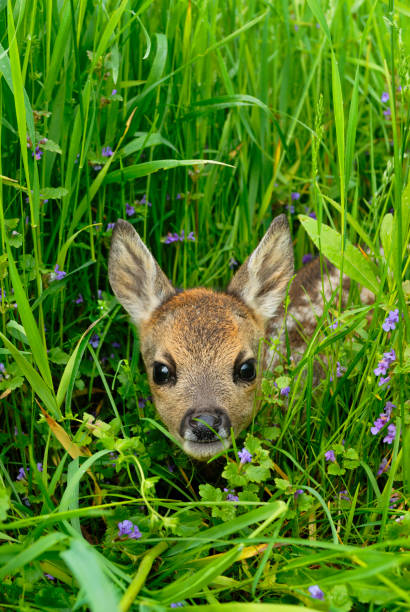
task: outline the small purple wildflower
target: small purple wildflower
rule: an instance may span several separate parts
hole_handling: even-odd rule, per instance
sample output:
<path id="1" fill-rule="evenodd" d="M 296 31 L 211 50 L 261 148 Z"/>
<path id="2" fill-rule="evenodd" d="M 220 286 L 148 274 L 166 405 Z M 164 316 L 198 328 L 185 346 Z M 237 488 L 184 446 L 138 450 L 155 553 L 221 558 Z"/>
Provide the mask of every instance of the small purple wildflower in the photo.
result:
<path id="1" fill-rule="evenodd" d="M 16 478 L 16 480 L 18 480 L 19 481 L 24 479 L 28 477 L 27 476 L 24 467 L 20 467 L 19 470 L 18 474 Z"/>
<path id="2" fill-rule="evenodd" d="M 56 578 L 52 575 L 48 573 L 44 573 L 44 576 L 50 580 L 55 580 Z"/>
<path id="3" fill-rule="evenodd" d="M 312 598 L 320 600 L 324 600 L 324 594 L 323 592 L 318 585 L 313 585 L 307 588 Z"/>
<path id="4" fill-rule="evenodd" d="M 298 200 L 300 199 L 301 195 L 299 192 L 291 192 L 291 198 L 293 201 Z"/>
<path id="5" fill-rule="evenodd" d="M 339 324 L 338 320 L 335 320 L 329 327 L 334 330 L 339 326 Z"/>
<path id="6" fill-rule="evenodd" d="M 388 108 L 383 111 L 384 118 L 389 119 L 391 116 L 391 110 L 392 109 Z"/>
<path id="7" fill-rule="evenodd" d="M 390 503 L 389 508 L 392 509 L 396 506 L 400 498 L 400 495 L 394 492 L 390 498 Z"/>
<path id="8" fill-rule="evenodd" d="M 312 213 L 311 211 L 308 215 L 310 218 L 317 219 L 316 213 L 312 211 Z"/>
<path id="9" fill-rule="evenodd" d="M 389 99 L 389 93 L 387 92 L 383 92 L 381 97 L 381 101 L 382 103 L 386 103 Z"/>
<path id="10" fill-rule="evenodd" d="M 111 222 L 107 224 L 107 226 L 106 231 L 113 230 L 115 226 L 115 222 Z"/>
<path id="11" fill-rule="evenodd" d="M 228 263 L 230 269 L 232 270 L 233 269 L 237 266 L 238 266 L 238 262 L 232 257 L 231 258 L 229 261 L 229 265 Z"/>
<path id="12" fill-rule="evenodd" d="M 302 260 L 302 264 L 304 265 L 308 263 L 313 260 L 313 255 L 310 253 L 306 253 L 308 254 L 303 255 Z"/>
<path id="13" fill-rule="evenodd" d="M 4 363 L 0 362 L 0 373 L 4 373 L 6 369 Z"/>
<path id="14" fill-rule="evenodd" d="M 396 435 L 396 427 L 394 424 L 390 424 L 387 428 L 388 430 L 388 434 L 383 438 L 383 442 L 384 442 L 391 445 L 394 440 Z"/>
<path id="15" fill-rule="evenodd" d="M 340 500 L 341 499 L 348 501 L 351 501 L 349 496 L 347 490 L 341 490 L 339 493 Z"/>
<path id="16" fill-rule="evenodd" d="M 130 205 L 127 202 L 126 204 L 126 214 L 127 216 L 131 216 L 135 214 L 135 207 Z"/>
<path id="17" fill-rule="evenodd" d="M 280 395 L 288 397 L 290 392 L 290 386 L 286 386 L 280 390 Z"/>
<path id="18" fill-rule="evenodd" d="M 346 369 L 344 366 L 341 366 L 340 362 L 337 362 L 336 375 L 336 377 L 340 378 L 343 377 L 343 372 L 347 370 Z"/>
<path id="19" fill-rule="evenodd" d="M 382 325 L 383 330 L 386 332 L 390 331 L 395 329 L 396 325 L 399 321 L 399 312 L 398 308 L 396 308 L 388 313 L 387 317 Z"/>
<path id="20" fill-rule="evenodd" d="M 182 602 L 172 602 L 171 604 L 170 602 L 170 607 L 173 608 L 183 607 L 184 605 L 184 603 Z"/>
<path id="21" fill-rule="evenodd" d="M 43 472 L 43 464 L 40 462 L 39 461 L 36 465 L 39 472 Z"/>
<path id="22" fill-rule="evenodd" d="M 119 342 L 115 341 L 111 343 L 112 347 L 118 349 L 122 346 L 121 345 Z"/>
<path id="23" fill-rule="evenodd" d="M 84 302 L 83 294 L 79 293 L 77 299 L 75 301 L 76 304 L 79 304 Z"/>
<path id="24" fill-rule="evenodd" d="M 134 524 L 132 532 L 127 536 L 131 539 L 138 539 L 142 537 L 142 535 L 137 525 L 135 525 Z"/>
<path id="25" fill-rule="evenodd" d="M 143 194 L 143 195 L 140 201 L 139 202 L 140 205 L 146 205 L 150 207 L 152 207 L 152 203 L 147 200 L 146 195 L 147 194 Z"/>
<path id="26" fill-rule="evenodd" d="M 174 242 L 181 241 L 181 242 L 185 241 L 185 233 L 183 229 L 180 236 L 178 233 L 172 233 L 174 234 L 168 233 L 168 234 L 164 242 L 165 244 L 169 244 Z M 194 231 L 191 231 L 186 238 L 186 240 L 195 241 Z"/>
<path id="27" fill-rule="evenodd" d="M 90 339 L 89 341 L 90 345 L 94 348 L 96 348 L 99 346 L 100 338 L 97 334 L 93 334 Z"/>
<path id="28" fill-rule="evenodd" d="M 184 196 L 185 195 L 181 193 L 177 193 L 176 198 L 178 200 L 183 198 Z"/>
<path id="29" fill-rule="evenodd" d="M 105 157 L 109 157 L 113 156 L 114 153 L 111 147 L 107 146 L 102 148 L 102 156 Z"/>
<path id="30" fill-rule="evenodd" d="M 57 263 L 54 269 L 55 279 L 55 280 L 59 280 L 63 279 L 66 275 L 67 274 L 66 272 L 59 269 L 59 265 Z"/>
<path id="31" fill-rule="evenodd" d="M 238 455 L 240 459 L 241 464 L 250 463 L 252 460 L 252 454 L 244 447 L 241 449 L 243 450 L 238 452 Z"/>
<path id="32" fill-rule="evenodd" d="M 102 169 L 102 165 L 98 163 L 94 163 L 93 165 L 92 163 L 92 167 L 94 171 L 100 171 Z"/>
<path id="33" fill-rule="evenodd" d="M 100 300 L 104 299 L 103 298 L 102 290 L 98 289 L 97 292 L 97 298 Z"/>
<path id="34" fill-rule="evenodd" d="M 38 145 L 37 147 L 36 145 L 35 151 L 32 152 L 32 157 L 34 157 L 37 161 L 41 160 L 42 156 L 43 156 L 43 152 Z"/>
<path id="35" fill-rule="evenodd" d="M 227 501 L 236 502 L 240 501 L 239 500 L 239 497 L 237 495 L 230 493 L 228 493 L 227 497 Z"/>
<path id="36" fill-rule="evenodd" d="M 297 489 L 294 494 L 294 499 L 298 499 L 296 498 L 305 492 L 304 491 L 303 489 Z"/>
<path id="37" fill-rule="evenodd" d="M 118 533 L 118 537 L 120 537 L 124 535 L 129 535 L 132 531 L 134 524 L 133 526 L 133 522 L 127 519 L 123 521 L 118 523 L 118 527 L 119 531 Z"/>
<path id="38" fill-rule="evenodd" d="M 330 450 L 326 452 L 324 456 L 326 460 L 326 461 L 335 462 L 336 462 L 336 459 L 335 454 L 333 450 Z"/>
<path id="39" fill-rule="evenodd" d="M 388 416 L 388 419 L 390 419 L 393 408 L 396 408 L 396 405 L 389 401 L 387 401 L 384 408 L 386 416 Z"/>
<path id="40" fill-rule="evenodd" d="M 380 378 L 378 382 L 378 386 L 381 386 L 385 384 L 391 380 L 391 378 L 390 376 L 384 377 L 386 378 L 380 377 Z"/>
<path id="41" fill-rule="evenodd" d="M 382 359 L 378 364 L 377 368 L 374 369 L 374 373 L 376 376 L 383 375 L 383 377 L 386 373 L 389 366 L 389 362 L 385 359 Z"/>
<path id="42" fill-rule="evenodd" d="M 387 457 L 386 457 L 384 458 L 383 458 L 380 464 L 377 472 L 377 476 L 378 476 L 389 470 L 388 461 Z"/>
<path id="43" fill-rule="evenodd" d="M 295 206 L 292 204 L 288 205 L 287 204 L 285 208 L 289 211 L 288 212 L 291 214 L 294 214 L 295 212 Z"/>
<path id="44" fill-rule="evenodd" d="M 396 354 L 394 349 L 390 349 L 392 350 L 383 354 L 383 358 L 389 362 L 389 365 L 395 361 L 396 359 Z"/>
<path id="45" fill-rule="evenodd" d="M 115 96 L 117 93 L 117 89 L 113 89 L 111 93 L 112 96 Z"/>

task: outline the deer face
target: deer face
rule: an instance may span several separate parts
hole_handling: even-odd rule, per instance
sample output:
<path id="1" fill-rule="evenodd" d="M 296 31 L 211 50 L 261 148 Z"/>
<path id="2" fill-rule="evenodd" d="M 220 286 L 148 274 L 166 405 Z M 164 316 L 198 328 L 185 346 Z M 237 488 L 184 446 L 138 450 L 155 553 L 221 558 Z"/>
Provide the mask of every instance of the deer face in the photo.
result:
<path id="1" fill-rule="evenodd" d="M 275 220 L 257 248 L 237 272 L 224 294 L 201 288 L 177 293 L 165 276 L 131 225 L 124 221 L 118 221 L 113 236 L 109 262 L 109 276 L 113 290 L 138 327 L 141 341 L 141 350 L 158 414 L 173 436 L 180 441 L 185 451 L 197 459 L 206 460 L 230 444 L 231 434 L 235 436 L 249 424 L 255 412 L 255 393 L 259 380 L 257 369 L 259 343 L 265 334 L 266 328 L 283 298 L 293 271 L 292 247 L 286 220 L 283 216 Z"/>

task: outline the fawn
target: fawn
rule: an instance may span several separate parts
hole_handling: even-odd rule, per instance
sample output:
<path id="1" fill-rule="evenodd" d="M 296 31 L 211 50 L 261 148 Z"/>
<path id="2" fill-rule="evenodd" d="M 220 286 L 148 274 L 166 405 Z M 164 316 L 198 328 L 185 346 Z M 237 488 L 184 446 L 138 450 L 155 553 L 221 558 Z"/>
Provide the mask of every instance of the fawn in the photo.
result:
<path id="1" fill-rule="evenodd" d="M 293 247 L 286 215 L 280 215 L 274 219 L 260 243 L 234 275 L 225 292 L 202 288 L 191 289 L 178 292 L 169 281 L 130 223 L 118 219 L 113 232 L 108 269 L 111 286 L 119 301 L 128 312 L 139 331 L 141 350 L 158 414 L 172 435 L 180 441 L 186 453 L 199 460 L 206 460 L 230 445 L 232 430 L 235 437 L 250 424 L 255 412 L 254 398 L 263 367 L 256 368 L 261 339 L 280 336 L 280 344 L 284 347 L 284 312 L 283 301 L 294 272 Z M 337 291 L 340 278 L 338 270 L 327 263 L 327 274 L 321 277 L 319 260 L 314 260 L 297 273 L 289 289 L 290 302 L 286 323 L 292 354 L 303 352 L 306 337 L 314 333 L 318 318 L 323 312 L 323 300 L 329 301 Z M 266 341 L 262 363 L 275 360 Z"/>

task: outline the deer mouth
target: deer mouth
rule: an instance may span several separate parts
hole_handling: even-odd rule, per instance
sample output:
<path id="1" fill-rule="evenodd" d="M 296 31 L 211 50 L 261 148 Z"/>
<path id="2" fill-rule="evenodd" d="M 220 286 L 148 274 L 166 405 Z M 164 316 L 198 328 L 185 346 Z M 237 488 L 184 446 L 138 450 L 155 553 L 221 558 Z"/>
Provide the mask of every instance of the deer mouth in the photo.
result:
<path id="1" fill-rule="evenodd" d="M 205 441 L 207 440 L 196 441 L 185 438 L 183 442 L 183 448 L 186 453 L 192 457 L 200 461 L 205 461 L 211 458 L 220 452 L 229 448 L 231 443 L 230 438 L 226 437 L 222 437 L 212 440 Z"/>

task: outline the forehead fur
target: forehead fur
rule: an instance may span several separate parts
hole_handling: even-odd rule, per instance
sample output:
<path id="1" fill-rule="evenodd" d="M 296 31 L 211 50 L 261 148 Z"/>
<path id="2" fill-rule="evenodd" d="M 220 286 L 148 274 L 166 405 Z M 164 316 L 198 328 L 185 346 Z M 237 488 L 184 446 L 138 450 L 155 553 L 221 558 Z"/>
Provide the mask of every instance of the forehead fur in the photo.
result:
<path id="1" fill-rule="evenodd" d="M 198 288 L 184 291 L 173 296 L 155 310 L 152 316 L 141 329 L 141 338 L 149 336 L 161 338 L 162 342 L 171 343 L 173 346 L 188 352 L 192 355 L 205 352 L 209 347 L 214 354 L 220 346 L 231 343 L 233 349 L 240 342 L 244 340 L 242 328 L 245 327 L 251 333 L 260 329 L 260 325 L 252 312 L 241 300 L 234 296 L 202 288 Z"/>

